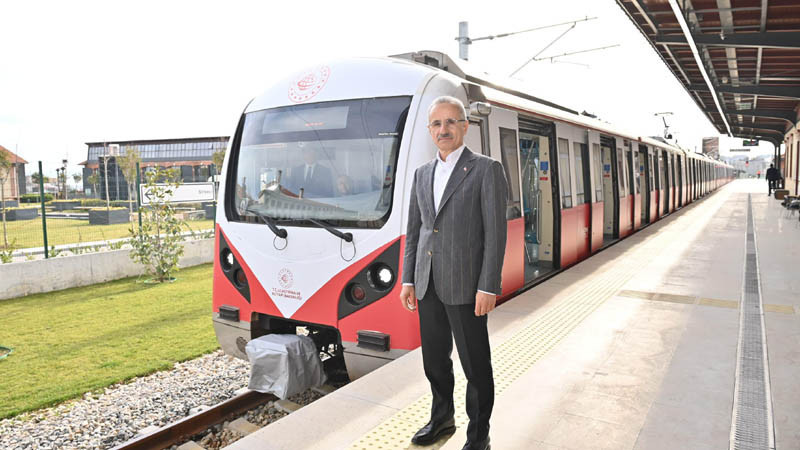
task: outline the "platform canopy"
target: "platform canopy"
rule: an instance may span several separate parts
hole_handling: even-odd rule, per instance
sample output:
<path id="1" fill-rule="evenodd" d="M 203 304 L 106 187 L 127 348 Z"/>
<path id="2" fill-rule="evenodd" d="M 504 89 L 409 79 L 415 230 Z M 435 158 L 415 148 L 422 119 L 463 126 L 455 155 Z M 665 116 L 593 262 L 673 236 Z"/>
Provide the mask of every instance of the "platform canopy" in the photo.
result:
<path id="1" fill-rule="evenodd" d="M 796 123 L 800 106 L 800 1 L 794 0 L 615 0 L 642 33 L 671 71 L 721 134 L 743 138 L 761 139 L 780 146 L 786 131 Z"/>

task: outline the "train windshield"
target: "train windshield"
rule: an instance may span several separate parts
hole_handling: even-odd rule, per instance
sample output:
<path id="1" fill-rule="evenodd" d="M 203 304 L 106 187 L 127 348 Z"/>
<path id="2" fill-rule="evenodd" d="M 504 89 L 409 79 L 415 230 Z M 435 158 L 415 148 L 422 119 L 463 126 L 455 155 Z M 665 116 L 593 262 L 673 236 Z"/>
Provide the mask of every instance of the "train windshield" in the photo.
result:
<path id="1" fill-rule="evenodd" d="M 324 220 L 333 226 L 375 228 L 381 227 L 390 214 L 398 151 L 411 97 L 391 97 L 350 100 L 291 106 L 252 112 L 245 116 L 239 148 L 234 153 L 235 188 L 227 196 L 235 199 L 234 220 L 257 222 L 256 212 L 288 225 L 302 225 L 310 219 Z"/>

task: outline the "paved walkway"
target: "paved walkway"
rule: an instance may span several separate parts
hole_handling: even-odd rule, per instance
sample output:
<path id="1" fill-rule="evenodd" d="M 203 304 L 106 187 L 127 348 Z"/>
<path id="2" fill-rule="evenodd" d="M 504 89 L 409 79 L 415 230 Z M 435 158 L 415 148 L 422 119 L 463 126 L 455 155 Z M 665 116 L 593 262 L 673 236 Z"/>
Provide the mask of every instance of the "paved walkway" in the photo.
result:
<path id="1" fill-rule="evenodd" d="M 778 201 L 767 197 L 762 181 L 740 180 L 660 221 L 506 303 L 489 315 L 497 394 L 491 432 L 493 449 L 721 449 L 730 447 L 737 383 L 737 370 L 749 195 L 752 211 L 761 281 L 764 333 L 766 337 L 775 449 L 800 449 L 800 279 L 793 275 L 800 257 L 800 221 L 785 214 Z M 410 437 L 428 418 L 430 396 L 418 349 L 228 447 L 234 449 L 266 449 L 411 448 Z M 465 441 L 466 418 L 463 413 L 463 376 L 457 363 L 457 433 L 432 447 L 459 450 Z"/>

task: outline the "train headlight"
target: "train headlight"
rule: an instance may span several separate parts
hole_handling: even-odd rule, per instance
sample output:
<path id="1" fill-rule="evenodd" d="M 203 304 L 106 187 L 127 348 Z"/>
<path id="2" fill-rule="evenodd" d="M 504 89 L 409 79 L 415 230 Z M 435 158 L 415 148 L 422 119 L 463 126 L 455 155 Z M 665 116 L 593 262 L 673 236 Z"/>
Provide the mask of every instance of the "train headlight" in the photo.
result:
<path id="1" fill-rule="evenodd" d="M 238 268 L 234 273 L 234 282 L 237 286 L 238 287 L 243 287 L 247 285 L 247 278 L 244 272 L 241 268 Z"/>
<path id="2" fill-rule="evenodd" d="M 234 256 L 230 249 L 225 249 L 221 252 L 220 259 L 220 263 L 223 270 L 227 272 L 234 266 L 235 262 Z"/>
<path id="3" fill-rule="evenodd" d="M 350 286 L 349 292 L 350 290 L 350 296 L 353 301 L 357 303 L 363 302 L 366 298 L 366 291 L 359 283 L 355 283 Z"/>
<path id="4" fill-rule="evenodd" d="M 371 287 L 378 291 L 384 291 L 388 289 L 393 285 L 394 279 L 394 274 L 390 267 L 383 263 L 378 263 L 370 266 L 368 273 L 368 280 Z"/>
<path id="5" fill-rule="evenodd" d="M 387 267 L 383 267 L 378 270 L 377 275 L 378 278 L 381 283 L 389 287 L 393 279 L 393 274 L 391 270 Z"/>

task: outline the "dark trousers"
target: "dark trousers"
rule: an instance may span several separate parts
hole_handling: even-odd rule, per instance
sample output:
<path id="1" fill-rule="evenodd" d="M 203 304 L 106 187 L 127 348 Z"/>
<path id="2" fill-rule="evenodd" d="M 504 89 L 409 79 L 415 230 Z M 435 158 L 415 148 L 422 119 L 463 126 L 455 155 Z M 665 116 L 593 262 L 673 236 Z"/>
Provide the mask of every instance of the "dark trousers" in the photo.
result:
<path id="1" fill-rule="evenodd" d="M 454 337 L 463 370 L 467 378 L 466 411 L 469 418 L 467 437 L 470 442 L 480 442 L 486 439 L 489 433 L 489 423 L 494 401 L 494 386 L 487 326 L 487 316 L 476 317 L 474 313 L 475 304 L 461 305 L 444 305 L 435 292 L 432 276 L 425 297 L 418 302 L 424 371 L 430 383 L 433 397 L 431 416 L 431 420 L 439 422 L 449 419 L 454 413 L 453 395 L 454 389 L 453 363 L 451 359 Z"/>
<path id="2" fill-rule="evenodd" d="M 768 195 L 771 195 L 772 191 L 776 189 L 777 189 L 777 180 L 769 180 L 768 183 Z"/>

